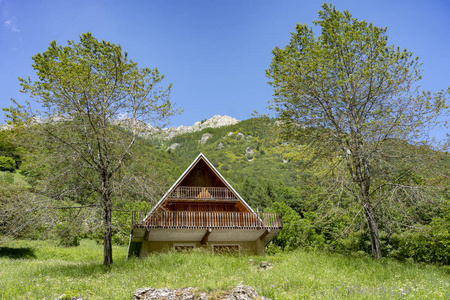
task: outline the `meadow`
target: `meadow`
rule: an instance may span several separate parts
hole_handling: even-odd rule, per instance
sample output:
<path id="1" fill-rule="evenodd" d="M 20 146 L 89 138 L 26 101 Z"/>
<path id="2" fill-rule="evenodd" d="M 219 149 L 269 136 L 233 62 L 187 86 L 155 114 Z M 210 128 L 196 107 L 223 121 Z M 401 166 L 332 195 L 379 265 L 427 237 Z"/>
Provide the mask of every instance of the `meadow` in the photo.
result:
<path id="1" fill-rule="evenodd" d="M 224 292 L 241 283 L 254 287 L 260 294 L 273 299 L 450 299 L 450 268 L 383 259 L 377 262 L 367 257 L 360 258 L 320 252 L 307 252 L 300 250 L 263 257 L 214 255 L 202 250 L 189 253 L 169 253 L 153 255 L 149 257 L 126 260 L 126 246 L 115 246 L 113 250 L 114 264 L 109 268 L 102 265 L 102 246 L 91 240 L 82 240 L 79 247 L 65 248 L 57 246 L 57 242 L 22 240 L 9 240 L 0 244 L 0 299 L 54 299 L 64 293 L 68 296 L 80 296 L 86 299 L 131 299 L 133 292 L 138 288 L 147 287 L 162 288 L 196 287 L 199 292 L 205 291 L 212 297 L 219 297 Z M 259 262 L 263 260 L 272 263 L 273 267 L 266 269 L 259 268 Z"/>

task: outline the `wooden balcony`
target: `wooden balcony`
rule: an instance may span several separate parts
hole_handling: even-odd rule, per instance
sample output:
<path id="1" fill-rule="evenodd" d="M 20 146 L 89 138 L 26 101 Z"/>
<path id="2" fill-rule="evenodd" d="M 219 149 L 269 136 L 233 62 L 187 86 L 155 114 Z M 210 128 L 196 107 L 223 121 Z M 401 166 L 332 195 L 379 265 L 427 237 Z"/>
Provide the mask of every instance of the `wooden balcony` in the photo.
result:
<path id="1" fill-rule="evenodd" d="M 190 199 L 201 200 L 209 200 L 232 201 L 238 201 L 237 197 L 226 187 L 196 187 L 178 186 L 168 197 L 168 199 L 175 200 L 186 200 Z"/>
<path id="2" fill-rule="evenodd" d="M 282 229 L 282 223 L 281 214 L 277 213 L 257 213 L 235 212 L 200 212 L 178 211 L 154 212 L 145 220 L 147 214 L 143 212 L 135 211 L 132 214 L 132 228 L 175 228 L 179 229 L 183 228 L 188 229 Z"/>

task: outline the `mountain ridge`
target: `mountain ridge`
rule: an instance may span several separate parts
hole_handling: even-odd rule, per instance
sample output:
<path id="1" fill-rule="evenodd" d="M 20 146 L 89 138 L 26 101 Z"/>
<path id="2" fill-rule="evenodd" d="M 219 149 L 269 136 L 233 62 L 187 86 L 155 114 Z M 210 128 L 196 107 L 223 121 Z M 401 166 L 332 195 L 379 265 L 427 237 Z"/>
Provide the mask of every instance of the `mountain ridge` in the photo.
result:
<path id="1" fill-rule="evenodd" d="M 213 117 L 200 121 L 195 122 L 193 125 L 181 125 L 177 127 L 172 126 L 167 128 L 158 129 L 154 127 L 148 123 L 130 118 L 123 117 L 114 121 L 114 124 L 118 124 L 124 127 L 131 127 L 136 126 L 145 133 L 151 132 L 161 136 L 167 140 L 169 140 L 175 136 L 180 135 L 186 133 L 191 133 L 195 132 L 200 131 L 207 128 L 216 128 L 225 126 L 234 125 L 241 121 L 227 115 L 214 115 Z M 9 129 L 12 127 L 8 124 L 0 124 L 0 130 Z M 38 120 L 37 122 L 43 122 Z"/>
<path id="2" fill-rule="evenodd" d="M 195 132 L 200 131 L 207 128 L 216 128 L 225 126 L 234 125 L 241 121 L 227 115 L 215 115 L 209 119 L 206 119 L 202 121 L 196 121 L 193 125 L 189 126 L 182 125 L 175 127 L 164 128 L 160 131 L 166 134 L 165 139 L 169 140 L 175 136 L 181 134 Z"/>

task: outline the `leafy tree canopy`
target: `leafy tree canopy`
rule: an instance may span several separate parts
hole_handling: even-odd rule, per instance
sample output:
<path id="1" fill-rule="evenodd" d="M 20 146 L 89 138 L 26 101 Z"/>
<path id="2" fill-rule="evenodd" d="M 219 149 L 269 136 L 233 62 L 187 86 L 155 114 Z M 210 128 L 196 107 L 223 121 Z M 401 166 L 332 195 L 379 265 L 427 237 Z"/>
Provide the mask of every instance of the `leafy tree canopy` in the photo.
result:
<path id="1" fill-rule="evenodd" d="M 400 139 L 412 142 L 419 142 L 435 119 L 446 107 L 447 94 L 443 91 L 433 94 L 427 91 L 421 91 L 418 84 L 422 72 L 418 58 L 413 56 L 412 52 L 388 44 L 387 29 L 378 27 L 352 17 L 348 11 L 340 12 L 333 5 L 324 4 L 319 14 L 319 19 L 313 23 L 321 29 L 320 35 L 315 36 L 312 28 L 305 25 L 297 24 L 296 31 L 292 33 L 290 43 L 283 49 L 276 47 L 273 51 L 272 63 L 266 73 L 274 90 L 273 108 L 281 119 L 285 135 L 306 144 L 320 143 L 320 147 L 315 147 L 315 151 L 323 158 L 336 161 L 335 167 L 343 163 L 352 182 L 345 186 L 362 206 L 367 220 L 371 239 L 373 256 L 379 258 L 381 254 L 379 242 L 377 218 L 374 211 L 374 202 L 375 193 L 382 185 L 374 184 L 378 173 L 383 171 L 379 168 L 387 155 L 391 156 L 403 155 L 392 149 L 386 149 L 386 140 Z"/>
<path id="2" fill-rule="evenodd" d="M 104 265 L 112 264 L 111 241 L 111 209 L 114 196 L 119 194 L 122 184 L 129 181 L 123 179 L 127 172 L 120 172 L 130 159 L 138 134 L 151 130 L 144 121 L 155 126 L 161 126 L 175 113 L 179 111 L 170 101 L 171 85 L 162 86 L 163 77 L 157 69 L 141 68 L 129 58 L 119 45 L 104 41 L 99 41 L 89 33 L 81 34 L 79 43 L 69 40 L 67 46 L 58 46 L 54 40 L 45 52 L 36 54 L 33 58 L 37 79 L 20 79 L 23 93 L 30 95 L 33 100 L 42 106 L 42 110 L 35 110 L 29 105 L 19 105 L 6 109 L 11 125 L 25 124 L 27 131 L 36 130 L 32 134 L 41 138 L 31 138 L 34 147 L 38 147 L 51 161 L 48 165 L 56 166 L 57 173 L 53 176 L 60 185 L 66 185 L 65 194 L 80 194 L 79 187 L 85 187 L 98 196 L 98 205 L 103 209 L 104 243 L 105 250 Z M 83 179 L 84 185 L 76 184 L 73 175 Z M 71 187 L 65 184 L 72 182 Z"/>

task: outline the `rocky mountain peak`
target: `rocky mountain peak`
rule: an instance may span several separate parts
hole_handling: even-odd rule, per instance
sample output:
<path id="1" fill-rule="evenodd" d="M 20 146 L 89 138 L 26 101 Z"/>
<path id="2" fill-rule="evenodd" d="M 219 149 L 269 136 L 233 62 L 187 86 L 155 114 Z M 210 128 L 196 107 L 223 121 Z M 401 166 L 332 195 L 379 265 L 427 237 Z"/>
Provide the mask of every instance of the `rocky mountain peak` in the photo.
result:
<path id="1" fill-rule="evenodd" d="M 175 136 L 186 133 L 200 131 L 206 128 L 216 128 L 224 126 L 232 125 L 236 124 L 240 121 L 227 115 L 220 116 L 222 115 L 216 115 L 211 118 L 206 120 L 196 122 L 191 126 L 186 126 L 182 125 L 178 127 L 173 127 L 167 128 L 163 130 L 165 135 L 166 135 L 166 139 L 170 139 Z"/>

